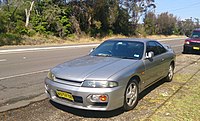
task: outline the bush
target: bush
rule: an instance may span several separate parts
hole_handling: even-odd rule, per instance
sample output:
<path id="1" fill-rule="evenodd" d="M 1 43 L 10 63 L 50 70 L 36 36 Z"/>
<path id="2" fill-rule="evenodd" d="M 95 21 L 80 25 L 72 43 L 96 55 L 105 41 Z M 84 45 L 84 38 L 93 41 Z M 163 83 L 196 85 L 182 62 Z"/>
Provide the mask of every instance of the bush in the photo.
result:
<path id="1" fill-rule="evenodd" d="M 14 34 L 9 33 L 5 34 L 0 34 L 0 46 L 9 45 L 19 45 L 20 44 L 22 39 L 20 35 L 18 34 Z"/>
<path id="2" fill-rule="evenodd" d="M 28 30 L 28 36 L 32 37 L 33 36 L 36 34 L 36 31 L 32 29 Z"/>
<path id="3" fill-rule="evenodd" d="M 24 26 L 25 24 L 23 21 L 19 20 L 16 22 L 16 28 L 15 26 L 14 33 L 16 33 L 22 35 L 27 35 L 28 33 L 28 29 Z"/>

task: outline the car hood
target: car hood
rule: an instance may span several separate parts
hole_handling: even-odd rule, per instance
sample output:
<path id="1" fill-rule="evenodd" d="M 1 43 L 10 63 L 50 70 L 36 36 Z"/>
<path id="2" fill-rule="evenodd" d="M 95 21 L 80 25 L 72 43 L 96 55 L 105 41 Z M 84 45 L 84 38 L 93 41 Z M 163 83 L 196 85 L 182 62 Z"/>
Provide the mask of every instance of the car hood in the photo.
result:
<path id="1" fill-rule="evenodd" d="M 200 38 L 190 38 L 186 39 L 187 41 L 191 42 L 200 43 Z"/>
<path id="2" fill-rule="evenodd" d="M 106 57 L 88 56 L 83 56 L 85 57 L 78 58 L 71 61 L 66 62 L 57 66 L 51 70 L 55 75 L 57 77 L 64 79 L 80 81 L 96 79 L 94 80 L 105 80 L 109 78 L 111 76 L 129 66 L 132 65 L 138 61 L 139 60 L 123 59 L 110 57 Z"/>

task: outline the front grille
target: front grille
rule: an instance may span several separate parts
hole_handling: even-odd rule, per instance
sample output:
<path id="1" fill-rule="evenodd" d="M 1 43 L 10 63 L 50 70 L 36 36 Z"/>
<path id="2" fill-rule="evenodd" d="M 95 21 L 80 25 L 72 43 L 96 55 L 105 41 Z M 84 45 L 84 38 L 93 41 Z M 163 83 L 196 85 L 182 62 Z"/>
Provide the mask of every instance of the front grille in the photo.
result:
<path id="1" fill-rule="evenodd" d="M 190 45 L 199 46 L 200 48 L 200 43 L 192 42 L 190 42 Z"/>
<path id="2" fill-rule="evenodd" d="M 73 96 L 75 102 L 79 103 L 83 103 L 83 98 L 79 96 Z"/>
<path id="3" fill-rule="evenodd" d="M 97 102 L 99 103 L 95 103 L 92 105 L 97 106 L 107 106 L 108 103 L 106 102 Z"/>
<path id="4" fill-rule="evenodd" d="M 74 86 L 76 86 L 80 87 L 82 83 L 83 82 L 78 81 L 65 79 L 57 77 L 56 76 L 55 81 L 63 84 Z"/>

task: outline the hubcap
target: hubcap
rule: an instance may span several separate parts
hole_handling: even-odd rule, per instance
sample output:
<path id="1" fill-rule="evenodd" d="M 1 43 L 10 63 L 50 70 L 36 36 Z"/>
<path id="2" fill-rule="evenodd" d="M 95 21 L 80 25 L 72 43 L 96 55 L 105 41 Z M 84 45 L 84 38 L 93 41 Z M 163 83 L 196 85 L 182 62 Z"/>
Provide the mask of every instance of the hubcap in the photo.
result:
<path id="1" fill-rule="evenodd" d="M 134 105 L 137 100 L 137 95 L 138 97 L 137 92 L 138 94 L 137 89 L 137 87 L 135 83 L 131 83 L 128 87 L 126 91 L 126 101 L 127 105 L 131 107 L 132 106 Z"/>
<path id="2" fill-rule="evenodd" d="M 169 69 L 169 73 L 168 76 L 170 80 L 172 79 L 173 75 L 173 69 L 172 64 Z"/>

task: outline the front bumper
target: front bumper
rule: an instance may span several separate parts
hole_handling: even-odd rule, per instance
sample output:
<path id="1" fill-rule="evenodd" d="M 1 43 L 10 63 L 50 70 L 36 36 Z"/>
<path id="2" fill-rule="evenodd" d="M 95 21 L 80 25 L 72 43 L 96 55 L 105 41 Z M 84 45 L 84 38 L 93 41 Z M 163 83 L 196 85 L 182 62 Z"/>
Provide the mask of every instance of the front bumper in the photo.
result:
<path id="1" fill-rule="evenodd" d="M 51 100 L 60 104 L 75 108 L 81 109 L 92 110 L 97 110 L 101 111 L 112 110 L 122 107 L 124 102 L 124 91 L 125 91 L 124 87 L 119 86 L 114 88 L 93 88 L 79 87 L 67 85 L 52 81 L 47 78 L 45 80 L 45 86 L 46 90 L 45 91 L 48 96 Z M 108 96 L 108 102 L 106 103 L 91 103 L 87 98 L 87 97 L 92 94 L 104 94 Z M 70 101 L 62 98 L 59 98 L 56 93 L 56 90 L 58 90 L 72 94 L 75 100 L 74 101 Z"/>
<path id="2" fill-rule="evenodd" d="M 183 45 L 184 50 L 182 51 L 187 52 L 200 52 L 200 45 L 194 45 L 188 44 L 184 44 L 184 47 Z"/>

